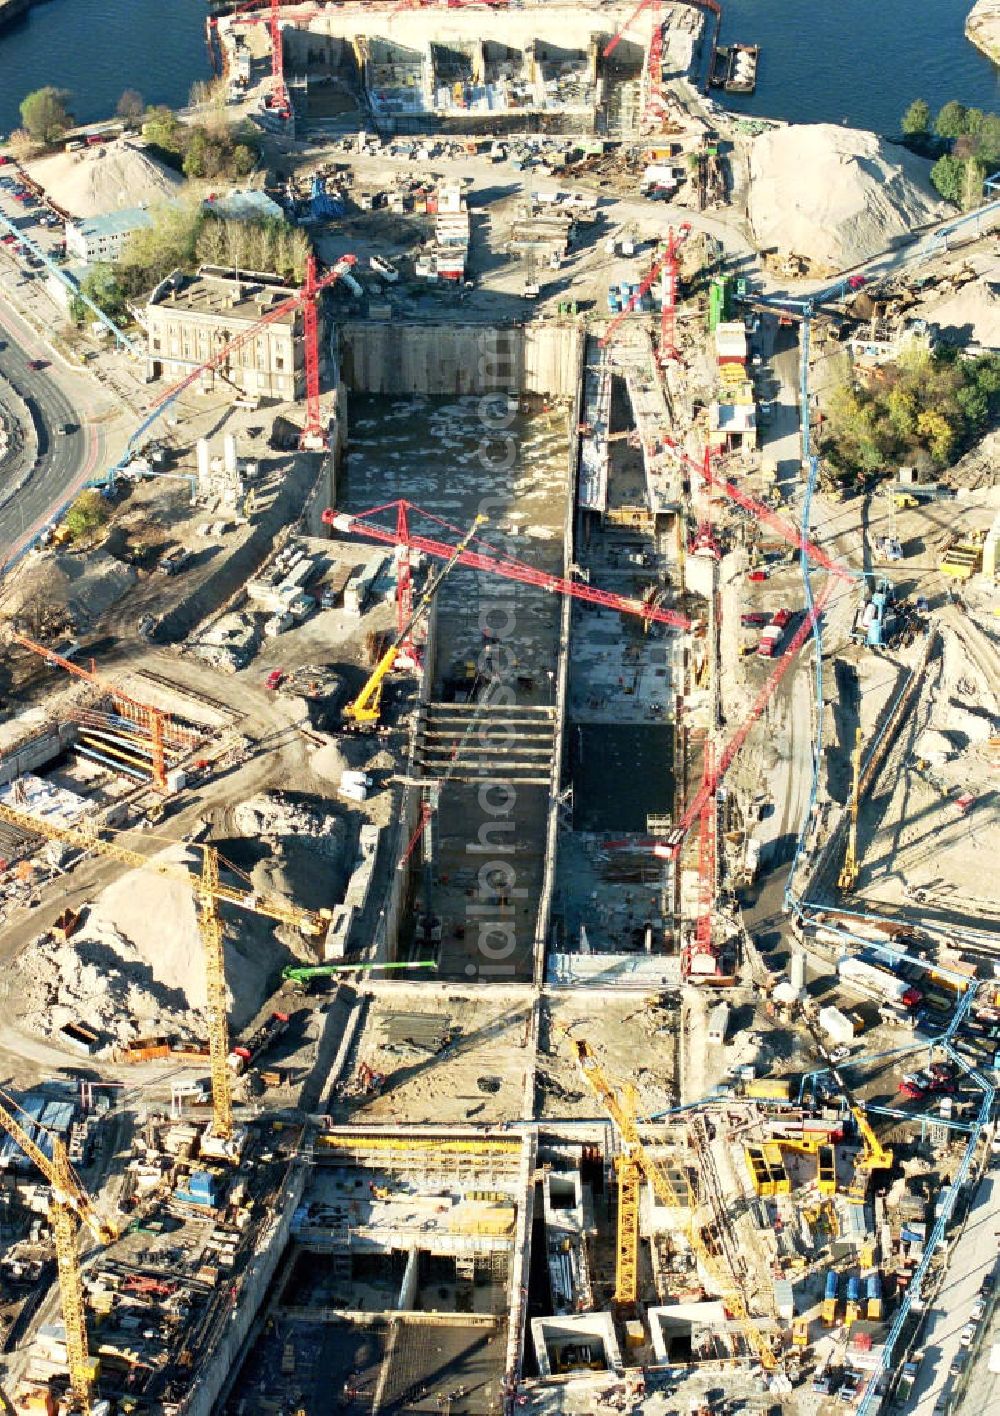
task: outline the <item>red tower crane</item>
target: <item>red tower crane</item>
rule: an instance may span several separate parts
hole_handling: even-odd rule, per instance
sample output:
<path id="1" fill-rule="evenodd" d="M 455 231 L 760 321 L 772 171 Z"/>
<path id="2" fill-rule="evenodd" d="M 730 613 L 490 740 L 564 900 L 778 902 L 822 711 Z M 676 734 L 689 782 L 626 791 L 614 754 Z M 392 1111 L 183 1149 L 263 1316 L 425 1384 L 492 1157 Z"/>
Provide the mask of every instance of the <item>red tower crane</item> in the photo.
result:
<path id="1" fill-rule="evenodd" d="M 352 253 L 338 259 L 326 274 L 317 279 L 313 259 L 309 258 L 306 283 L 302 290 L 275 305 L 255 323 L 242 330 L 213 354 L 153 400 L 143 421 L 130 437 L 124 454 L 107 475 L 109 486 L 113 488 L 117 474 L 123 471 L 140 449 L 144 438 L 149 429 L 180 396 L 206 373 L 223 369 L 232 354 L 246 343 L 256 338 L 261 330 L 296 310 L 304 303 L 312 306 L 315 315 L 315 298 L 320 292 L 333 284 L 355 264 L 357 259 Z M 325 448 L 325 435 L 320 421 L 319 386 L 318 321 L 312 324 L 310 339 L 306 320 L 305 359 L 307 393 L 312 388 L 312 400 L 300 441 L 304 448 L 313 450 Z"/>
<path id="2" fill-rule="evenodd" d="M 283 120 L 290 118 L 292 110 L 284 75 L 283 50 L 281 28 L 281 0 L 265 0 L 265 5 L 261 5 L 261 0 L 245 0 L 226 17 L 252 24 L 263 24 L 268 27 L 271 43 L 272 90 L 270 100 L 270 110 Z M 218 16 L 212 16 L 206 21 L 210 37 L 209 47 L 216 73 L 221 72 L 221 66 L 215 45 L 211 44 L 211 35 L 218 33 Z M 294 17 L 295 21 L 305 21 L 320 13 L 320 8 L 311 5 L 307 10 L 299 10 Z M 255 13 L 265 9 L 267 13 Z"/>
<path id="3" fill-rule="evenodd" d="M 676 232 L 669 228 L 662 263 L 661 329 L 659 360 L 661 368 L 665 368 L 667 363 L 680 357 L 676 342 L 676 301 L 679 267 L 679 256 L 680 248 L 688 238 L 692 229 L 690 223 L 684 222 Z"/>
<path id="4" fill-rule="evenodd" d="M 496 551 L 480 538 L 473 538 L 486 547 L 485 551 L 463 550 L 458 557 L 459 564 L 603 607 L 681 629 L 691 628 L 691 622 L 678 612 L 646 604 L 642 599 L 623 596 L 595 588 L 584 582 L 556 576 Z M 342 533 L 370 537 L 385 544 L 401 545 L 400 534 L 408 535 L 407 546 L 437 558 L 450 560 L 455 550 L 454 545 L 437 539 L 413 534 L 407 521 L 400 523 L 400 506 L 408 513 L 425 517 L 450 533 L 460 536 L 465 534 L 458 528 L 409 502 L 391 502 L 357 515 L 341 513 L 329 508 L 323 512 L 322 521 Z M 396 512 L 397 522 L 394 528 L 380 525 L 368 519 L 389 511 Z"/>
<path id="5" fill-rule="evenodd" d="M 662 72 L 662 57 L 663 23 L 660 11 L 661 0 L 641 0 L 602 52 L 605 60 L 612 55 L 628 29 L 645 9 L 653 10 L 653 26 L 647 58 L 647 71 L 649 78 L 649 94 L 643 119 L 657 121 L 663 117 Z M 721 6 L 718 0 L 682 0 L 682 2 L 706 10 L 715 16 L 715 26 L 707 75 L 711 76 L 721 23 Z M 708 88 L 708 77 L 706 77 L 705 92 Z"/>
<path id="6" fill-rule="evenodd" d="M 610 323 L 599 341 L 601 348 L 607 347 L 614 338 L 623 321 L 636 307 L 662 272 L 663 282 L 661 305 L 661 327 L 660 362 L 662 367 L 671 359 L 679 358 L 675 337 L 676 319 L 676 298 L 680 248 L 687 239 L 692 229 L 690 223 L 684 222 L 676 231 L 669 229 L 665 248 L 655 260 L 646 276 L 625 307 Z"/>
<path id="7" fill-rule="evenodd" d="M 715 893 L 717 834 L 717 802 L 714 792 L 705 799 L 700 812 L 698 913 L 695 942 L 695 953 L 712 960 L 710 972 L 715 972 L 712 932 L 712 915 Z M 704 744 L 703 782 L 710 780 L 714 773 L 714 743 L 708 737 Z M 692 971 L 689 964 L 689 971 L 700 972 L 696 966 Z"/>

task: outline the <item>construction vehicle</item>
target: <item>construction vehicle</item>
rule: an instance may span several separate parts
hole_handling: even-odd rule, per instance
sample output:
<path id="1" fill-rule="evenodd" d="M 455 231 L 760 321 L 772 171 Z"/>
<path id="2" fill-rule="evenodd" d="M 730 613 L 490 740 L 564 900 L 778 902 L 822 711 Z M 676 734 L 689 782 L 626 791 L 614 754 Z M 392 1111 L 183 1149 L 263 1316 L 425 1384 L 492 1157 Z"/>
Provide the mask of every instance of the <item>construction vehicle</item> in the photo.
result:
<path id="1" fill-rule="evenodd" d="M 118 1228 L 99 1214 L 70 1166 L 65 1146 L 60 1138 L 53 1137 L 51 1159 L 30 1137 L 11 1112 L 18 1105 L 6 1092 L 0 1091 L 0 1123 L 25 1154 L 46 1178 L 50 1186 L 49 1217 L 54 1237 L 62 1314 L 64 1324 L 70 1392 L 74 1411 L 90 1416 L 91 1396 L 98 1369 L 97 1359 L 90 1357 L 81 1269 L 77 1243 L 77 1225 L 85 1225 L 97 1242 L 104 1247 L 118 1237 Z"/>
<path id="2" fill-rule="evenodd" d="M 855 745 L 852 754 L 852 787 L 849 805 L 849 820 L 847 842 L 844 862 L 838 880 L 838 888 L 843 892 L 850 891 L 855 885 L 859 871 L 859 865 L 857 857 L 857 834 L 861 770 L 861 751 L 863 739 L 863 732 L 859 725 L 856 730 Z"/>
<path id="3" fill-rule="evenodd" d="M 864 1105 L 853 1091 L 842 1072 L 836 1065 L 830 1065 L 829 1071 L 845 1101 L 852 1117 L 862 1146 L 862 1153 L 855 1165 L 855 1178 L 847 1191 L 848 1199 L 864 1201 L 870 1176 L 876 1170 L 891 1169 L 894 1158 L 894 1151 L 883 1146 L 870 1125 Z M 809 1010 L 804 1009 L 802 1016 L 817 1048 L 824 1059 L 828 1059 L 826 1045 L 818 1030 Z"/>
<path id="4" fill-rule="evenodd" d="M 617 1237 L 615 1302 L 624 1307 L 634 1306 L 638 1296 L 639 1188 L 641 1179 L 649 1182 L 658 1203 L 681 1214 L 685 1233 L 699 1263 L 720 1292 L 722 1302 L 738 1322 L 750 1351 L 754 1352 L 766 1372 L 777 1366 L 771 1344 L 750 1318 L 748 1301 L 734 1272 L 726 1272 L 725 1247 L 721 1234 L 715 1236 L 719 1252 L 713 1252 L 695 1213 L 695 1200 L 685 1171 L 673 1179 L 651 1155 L 640 1138 L 637 1119 L 638 1092 L 631 1084 L 616 1092 L 608 1080 L 590 1044 L 581 1038 L 573 1042 L 580 1072 L 618 1129 L 623 1149 L 618 1161 L 619 1205 Z"/>
<path id="5" fill-rule="evenodd" d="M 344 710 L 344 717 L 360 731 L 374 731 L 380 719 L 382 692 L 385 679 L 393 667 L 402 647 L 409 639 L 416 624 L 427 615 L 438 589 L 461 558 L 477 529 L 485 523 L 486 517 L 477 516 L 472 525 L 455 547 L 444 565 L 430 581 L 406 621 L 399 629 L 393 641 L 382 655 L 358 696 Z"/>

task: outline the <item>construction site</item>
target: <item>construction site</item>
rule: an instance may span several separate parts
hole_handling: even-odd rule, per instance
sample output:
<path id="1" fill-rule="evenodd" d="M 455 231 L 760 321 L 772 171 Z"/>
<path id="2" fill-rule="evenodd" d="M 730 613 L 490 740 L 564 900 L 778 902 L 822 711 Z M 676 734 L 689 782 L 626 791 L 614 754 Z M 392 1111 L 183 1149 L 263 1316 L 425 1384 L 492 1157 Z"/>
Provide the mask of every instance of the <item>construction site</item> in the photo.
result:
<path id="1" fill-rule="evenodd" d="M 215 265 L 170 275 L 147 294 L 137 357 L 104 350 L 135 419 L 88 488 L 102 515 L 81 535 L 70 503 L 8 563 L 0 591 L 0 1049 L 1 1399 L 13 1411 L 257 1413 L 500 1413 L 958 1411 L 988 1362 L 1000 1209 L 994 1085 L 1000 1064 L 996 775 L 1000 760 L 997 433 L 988 431 L 947 466 L 895 467 L 852 483 L 819 448 L 839 381 L 880 379 L 906 349 L 982 319 L 1000 277 L 992 200 L 896 257 L 872 210 L 812 255 L 762 245 L 752 215 L 761 135 L 705 97 L 722 21 L 715 0 L 647 0 L 638 6 L 241 6 L 208 27 L 235 102 L 275 138 L 270 190 L 313 241 L 303 284 Z M 932 203 L 901 165 L 915 231 Z M 858 143 L 857 203 L 873 156 Z"/>

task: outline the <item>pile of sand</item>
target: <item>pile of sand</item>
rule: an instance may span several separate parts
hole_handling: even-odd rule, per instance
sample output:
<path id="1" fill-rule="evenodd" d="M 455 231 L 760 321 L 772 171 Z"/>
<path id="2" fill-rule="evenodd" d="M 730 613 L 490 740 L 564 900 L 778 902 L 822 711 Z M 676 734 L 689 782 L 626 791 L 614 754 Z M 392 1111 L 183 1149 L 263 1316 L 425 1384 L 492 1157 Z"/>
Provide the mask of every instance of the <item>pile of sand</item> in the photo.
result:
<path id="1" fill-rule="evenodd" d="M 158 162 L 140 145 L 124 139 L 107 146 L 98 146 L 71 153 L 64 152 L 27 164 L 27 171 L 59 205 L 78 218 L 92 217 L 116 209 L 149 205 L 176 197 L 184 179 Z"/>
<path id="2" fill-rule="evenodd" d="M 25 952 L 16 964 L 17 980 L 11 994 L 18 999 L 22 1025 L 45 1036 L 55 1035 L 66 1021 L 85 1021 L 112 1044 L 121 1044 L 139 1035 L 157 1032 L 204 1038 L 206 995 L 203 953 L 193 892 L 184 879 L 157 875 L 145 869 L 129 872 L 108 886 L 99 896 L 68 943 L 44 939 Z M 274 939 L 269 922 L 241 912 L 226 928 L 225 953 L 231 1025 L 239 1029 L 257 1012 L 265 998 L 269 978 L 289 956 Z M 178 845 L 154 858 L 198 869 L 198 854 Z"/>
<path id="3" fill-rule="evenodd" d="M 927 319 L 943 342 L 961 347 L 971 342 L 988 349 L 1000 347 L 1000 289 L 980 279 L 969 283 L 949 297 L 939 302 L 927 301 L 913 312 Z"/>
<path id="4" fill-rule="evenodd" d="M 930 164 L 902 148 L 888 144 L 871 132 L 826 124 L 794 125 L 771 130 L 755 139 L 750 160 L 751 180 L 748 213 L 756 243 L 763 249 L 773 248 L 805 257 L 818 266 L 835 271 L 849 269 L 883 251 L 908 232 L 943 217 L 948 211 L 933 192 L 928 179 Z"/>

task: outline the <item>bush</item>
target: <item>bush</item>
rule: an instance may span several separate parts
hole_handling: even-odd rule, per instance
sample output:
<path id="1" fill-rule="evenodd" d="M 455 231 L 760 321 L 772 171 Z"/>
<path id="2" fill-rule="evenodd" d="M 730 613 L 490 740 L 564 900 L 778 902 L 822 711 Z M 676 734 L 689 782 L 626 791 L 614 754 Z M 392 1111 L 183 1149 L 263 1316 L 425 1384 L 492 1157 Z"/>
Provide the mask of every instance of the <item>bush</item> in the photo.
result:
<path id="1" fill-rule="evenodd" d="M 110 517 L 111 509 L 108 503 L 97 490 L 87 490 L 80 495 L 66 514 L 64 524 L 73 542 L 91 539 L 100 528 L 104 526 Z"/>

